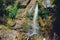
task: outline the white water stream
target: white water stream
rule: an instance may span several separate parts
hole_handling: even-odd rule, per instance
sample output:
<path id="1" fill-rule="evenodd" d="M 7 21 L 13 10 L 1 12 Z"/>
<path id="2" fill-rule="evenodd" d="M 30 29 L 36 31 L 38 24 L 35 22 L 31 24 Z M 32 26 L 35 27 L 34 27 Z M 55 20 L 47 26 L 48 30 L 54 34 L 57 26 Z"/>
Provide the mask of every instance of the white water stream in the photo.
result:
<path id="1" fill-rule="evenodd" d="M 31 35 L 38 34 L 38 32 L 39 28 L 37 23 L 38 13 L 38 4 L 36 4 L 34 15 L 33 20 L 33 34 Z"/>
<path id="2" fill-rule="evenodd" d="M 28 35 L 31 36 L 35 34 L 37 34 L 38 36 L 39 30 L 39 26 L 37 22 L 38 14 L 38 4 L 36 4 L 34 11 L 33 22 L 33 23 L 32 27 L 33 25 L 32 29 L 32 33 Z"/>
<path id="3" fill-rule="evenodd" d="M 50 2 L 52 1 L 48 0 L 44 0 L 45 6 L 44 4 L 45 8 L 47 7 L 51 7 L 51 3 Z"/>
<path id="4" fill-rule="evenodd" d="M 38 36 L 39 30 L 39 26 L 37 22 L 38 14 L 38 2 L 35 7 L 35 10 L 33 5 L 33 7 L 31 7 L 31 8 L 28 12 L 28 13 L 32 11 L 34 9 L 33 21 L 33 25 L 30 23 L 27 24 L 31 26 L 32 26 L 32 33 L 29 29 L 28 32 L 27 34 L 28 36 L 26 40 L 28 40 L 30 36 L 34 36 L 32 35 L 37 34 Z M 28 27 L 26 28 L 30 29 Z"/>

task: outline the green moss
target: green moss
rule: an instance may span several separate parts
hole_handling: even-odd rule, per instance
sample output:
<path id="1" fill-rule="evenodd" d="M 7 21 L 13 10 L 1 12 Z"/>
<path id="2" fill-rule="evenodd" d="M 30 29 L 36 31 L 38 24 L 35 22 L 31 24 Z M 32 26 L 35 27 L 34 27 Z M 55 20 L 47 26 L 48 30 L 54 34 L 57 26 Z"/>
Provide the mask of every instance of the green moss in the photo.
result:
<path id="1" fill-rule="evenodd" d="M 0 25 L 0 29 L 2 29 L 9 30 L 9 27 L 4 25 Z"/>
<path id="2" fill-rule="evenodd" d="M 7 25 L 9 25 L 9 26 L 13 23 L 12 19 L 8 19 L 7 21 Z"/>

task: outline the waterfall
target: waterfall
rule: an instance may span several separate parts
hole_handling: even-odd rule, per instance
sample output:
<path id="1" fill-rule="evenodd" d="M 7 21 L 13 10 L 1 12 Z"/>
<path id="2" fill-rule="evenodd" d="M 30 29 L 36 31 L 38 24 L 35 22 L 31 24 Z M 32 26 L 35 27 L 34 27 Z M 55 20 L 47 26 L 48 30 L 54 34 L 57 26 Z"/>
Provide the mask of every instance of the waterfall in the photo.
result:
<path id="1" fill-rule="evenodd" d="M 51 7 L 51 5 L 50 0 L 44 0 L 45 6 L 44 4 L 45 8 L 47 7 Z"/>
<path id="2" fill-rule="evenodd" d="M 34 10 L 33 21 L 32 29 L 32 33 L 30 34 L 29 30 L 27 34 L 28 36 L 26 40 L 28 40 L 30 36 L 35 35 L 33 34 L 37 34 L 38 36 L 39 30 L 39 26 L 37 22 L 38 12 L 38 3 L 37 3 Z M 27 12 L 29 13 L 34 7 L 30 7 L 32 8 Z M 28 23 L 28 25 L 31 25 L 31 23 Z"/>
<path id="3" fill-rule="evenodd" d="M 35 34 L 38 34 L 39 30 L 39 26 L 37 22 L 38 12 L 38 3 L 37 3 L 34 10 L 33 21 L 33 23 L 32 27 L 33 25 L 32 30 L 32 32 L 31 35 L 29 31 L 27 34 L 29 36 L 31 36 Z M 33 8 L 33 7 L 29 10 L 31 11 Z"/>
<path id="4" fill-rule="evenodd" d="M 29 13 L 32 11 L 34 6 L 32 6 L 28 12 Z"/>
<path id="5" fill-rule="evenodd" d="M 34 12 L 33 23 L 33 33 L 29 36 L 35 35 L 33 34 L 38 34 L 39 27 L 37 22 L 38 12 L 38 4 L 36 4 L 35 11 Z"/>

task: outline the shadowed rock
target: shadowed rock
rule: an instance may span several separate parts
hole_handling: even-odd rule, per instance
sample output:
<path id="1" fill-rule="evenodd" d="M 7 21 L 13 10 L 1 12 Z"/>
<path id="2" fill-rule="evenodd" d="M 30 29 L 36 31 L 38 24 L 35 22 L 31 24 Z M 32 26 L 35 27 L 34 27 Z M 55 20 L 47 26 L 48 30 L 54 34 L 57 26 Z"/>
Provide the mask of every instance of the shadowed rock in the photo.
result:
<path id="1" fill-rule="evenodd" d="M 26 8 L 28 4 L 29 4 L 31 0 L 20 0 L 19 7 L 22 8 Z"/>

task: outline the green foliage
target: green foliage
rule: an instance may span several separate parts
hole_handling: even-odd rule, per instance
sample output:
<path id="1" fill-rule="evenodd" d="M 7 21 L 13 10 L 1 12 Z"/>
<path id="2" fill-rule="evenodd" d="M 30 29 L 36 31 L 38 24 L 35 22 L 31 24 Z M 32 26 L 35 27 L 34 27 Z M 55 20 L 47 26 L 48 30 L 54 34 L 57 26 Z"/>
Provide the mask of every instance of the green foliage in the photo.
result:
<path id="1" fill-rule="evenodd" d="M 2 29 L 9 30 L 9 26 L 1 25 L 0 23 L 0 29 Z"/>
<path id="2" fill-rule="evenodd" d="M 49 11 L 47 9 L 43 8 L 41 9 L 39 9 L 38 14 L 39 12 L 39 16 L 45 16 L 43 17 L 47 18 L 49 14 Z"/>
<path id="3" fill-rule="evenodd" d="M 0 16 L 5 16 L 3 15 L 7 16 L 6 6 L 7 7 L 9 5 L 13 5 L 15 1 L 16 0 L 0 0 Z"/>
<path id="4" fill-rule="evenodd" d="M 13 4 L 15 5 L 11 5 L 6 8 L 6 9 L 8 12 L 8 17 L 11 18 L 15 17 L 17 12 L 17 7 L 18 3 Z"/>
<path id="5" fill-rule="evenodd" d="M 32 19 L 33 19 L 33 11 L 32 11 L 27 14 L 27 18 Z"/>

